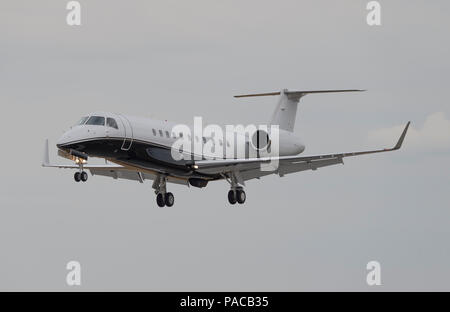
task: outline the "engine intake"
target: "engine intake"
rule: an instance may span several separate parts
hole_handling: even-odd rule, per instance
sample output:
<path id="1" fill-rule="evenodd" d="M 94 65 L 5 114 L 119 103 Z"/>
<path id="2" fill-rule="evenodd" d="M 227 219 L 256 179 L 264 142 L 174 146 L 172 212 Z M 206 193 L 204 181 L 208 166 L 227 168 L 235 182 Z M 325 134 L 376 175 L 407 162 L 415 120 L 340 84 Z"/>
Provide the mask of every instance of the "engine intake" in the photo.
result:
<path id="1" fill-rule="evenodd" d="M 262 130 L 256 130 L 251 139 L 251 143 L 253 148 L 258 151 L 263 150 L 268 150 L 270 147 L 271 141 L 269 135 L 266 131 Z"/>

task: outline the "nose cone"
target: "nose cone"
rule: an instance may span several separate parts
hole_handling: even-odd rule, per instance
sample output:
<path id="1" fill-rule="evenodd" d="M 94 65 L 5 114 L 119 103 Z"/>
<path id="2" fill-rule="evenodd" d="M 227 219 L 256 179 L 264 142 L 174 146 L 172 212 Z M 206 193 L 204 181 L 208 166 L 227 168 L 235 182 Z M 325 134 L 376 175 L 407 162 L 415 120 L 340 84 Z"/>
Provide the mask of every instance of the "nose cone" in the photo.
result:
<path id="1" fill-rule="evenodd" d="M 58 148 L 62 147 L 70 142 L 72 138 L 71 131 L 70 129 L 69 131 L 67 131 L 57 140 L 56 144 Z"/>
<path id="2" fill-rule="evenodd" d="M 57 147 L 63 147 L 73 143 L 73 142 L 78 141 L 86 137 L 85 129 L 83 129 L 83 126 L 76 126 L 71 128 L 71 129 L 67 131 L 58 139 L 57 143 Z"/>
<path id="3" fill-rule="evenodd" d="M 85 125 L 73 126 L 70 130 L 69 130 L 64 133 L 57 141 L 57 148 L 69 147 L 74 144 L 76 144 L 82 141 L 92 139 L 104 137 L 104 127 L 94 126 L 89 127 Z"/>

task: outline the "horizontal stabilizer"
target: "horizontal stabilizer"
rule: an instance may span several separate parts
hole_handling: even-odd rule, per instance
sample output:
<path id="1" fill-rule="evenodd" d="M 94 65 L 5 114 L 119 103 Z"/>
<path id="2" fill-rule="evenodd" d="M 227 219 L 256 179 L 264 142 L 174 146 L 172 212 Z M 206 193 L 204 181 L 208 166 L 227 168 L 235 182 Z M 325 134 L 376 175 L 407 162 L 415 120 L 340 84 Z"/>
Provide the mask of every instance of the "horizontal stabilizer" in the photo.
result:
<path id="1" fill-rule="evenodd" d="M 300 97 L 307 94 L 320 93 L 328 93 L 349 92 L 359 92 L 364 91 L 366 90 L 354 89 L 342 89 L 340 90 L 322 90 L 300 91 L 291 91 L 285 90 L 284 93 L 285 94 L 291 97 Z M 263 93 L 251 94 L 237 95 L 233 96 L 236 98 L 249 97 L 268 96 L 272 96 L 279 95 L 282 93 L 279 90 L 278 92 Z"/>

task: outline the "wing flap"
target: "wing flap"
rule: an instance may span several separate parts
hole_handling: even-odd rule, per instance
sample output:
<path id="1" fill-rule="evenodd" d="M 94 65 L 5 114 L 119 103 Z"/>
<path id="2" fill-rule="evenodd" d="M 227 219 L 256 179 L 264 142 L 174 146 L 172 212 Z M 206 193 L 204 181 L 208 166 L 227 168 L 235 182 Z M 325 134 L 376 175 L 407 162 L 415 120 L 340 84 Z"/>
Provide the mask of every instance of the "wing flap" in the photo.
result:
<path id="1" fill-rule="evenodd" d="M 121 170 L 114 169 L 110 169 L 90 168 L 89 170 L 93 176 L 95 175 L 111 177 L 115 179 L 124 179 L 138 181 L 142 183 L 143 183 L 142 175 L 138 172 L 125 169 L 119 169 Z"/>
<path id="2" fill-rule="evenodd" d="M 307 162 L 303 162 L 285 163 L 279 166 L 278 173 L 279 175 L 283 175 L 296 172 L 308 170 L 316 170 L 319 168 L 333 165 L 338 164 L 343 164 L 343 162 L 342 158 L 330 158 L 332 159 L 315 160 Z"/>

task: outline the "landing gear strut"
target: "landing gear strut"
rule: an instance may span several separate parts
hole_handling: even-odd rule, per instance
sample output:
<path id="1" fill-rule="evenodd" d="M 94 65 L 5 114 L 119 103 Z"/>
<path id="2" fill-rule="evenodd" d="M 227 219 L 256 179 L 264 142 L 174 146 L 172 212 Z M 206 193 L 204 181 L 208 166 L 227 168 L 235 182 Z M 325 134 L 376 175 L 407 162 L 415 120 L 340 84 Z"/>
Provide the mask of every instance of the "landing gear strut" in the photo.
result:
<path id="1" fill-rule="evenodd" d="M 166 176 L 160 175 L 154 180 L 153 187 L 155 190 L 156 195 L 157 193 L 156 199 L 157 205 L 161 208 L 165 206 L 170 207 L 174 205 L 174 196 L 171 192 L 167 192 L 166 189 L 166 180 L 167 180 Z"/>

